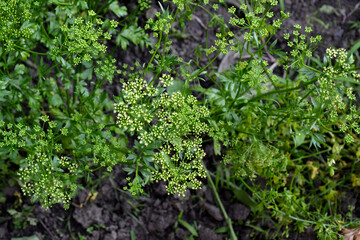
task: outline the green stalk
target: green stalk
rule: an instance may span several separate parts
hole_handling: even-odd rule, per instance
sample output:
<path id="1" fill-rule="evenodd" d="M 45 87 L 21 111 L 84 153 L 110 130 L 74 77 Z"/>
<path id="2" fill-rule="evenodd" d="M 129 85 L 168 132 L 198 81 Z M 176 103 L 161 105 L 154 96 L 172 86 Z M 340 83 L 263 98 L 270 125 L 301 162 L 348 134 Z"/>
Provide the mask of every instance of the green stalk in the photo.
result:
<path id="1" fill-rule="evenodd" d="M 289 88 L 278 90 L 267 92 L 256 97 L 250 99 L 247 103 L 252 102 L 262 99 L 267 96 L 270 95 L 278 93 L 282 93 L 291 91 L 300 89 L 311 84 L 315 83 L 318 79 L 316 78 L 303 84 L 298 86 L 298 87 Z"/>
<path id="2" fill-rule="evenodd" d="M 103 11 L 113 3 L 115 1 L 109 1 L 105 4 L 100 5 L 102 6 L 97 10 L 97 13 L 101 13 Z M 97 3 L 97 6 L 99 6 L 99 3 Z"/>
<path id="3" fill-rule="evenodd" d="M 161 45 L 162 36 L 162 32 L 160 32 L 160 34 L 159 39 L 157 44 L 156 49 L 153 54 L 149 62 L 148 63 L 146 68 L 143 73 L 143 78 L 144 78 L 150 66 L 150 65 L 155 57 L 155 56 Z"/>
<path id="4" fill-rule="evenodd" d="M 53 0 L 51 0 L 49 1 L 55 4 L 66 6 L 69 6 L 74 4 L 72 3 L 65 3 Z"/>
<path id="5" fill-rule="evenodd" d="M 236 240 L 238 239 L 233 229 L 232 223 L 230 218 L 229 218 L 225 209 L 223 205 L 216 189 L 216 187 L 213 181 L 209 172 L 206 168 L 204 163 L 203 163 L 207 176 L 208 181 L 212 188 L 217 202 L 218 203 L 224 217 L 228 225 L 230 233 L 230 236 L 231 240 Z"/>
<path id="6" fill-rule="evenodd" d="M 48 53 L 43 53 L 35 52 L 30 50 L 17 45 L 14 45 L 15 47 L 21 50 L 28 51 L 26 52 L 32 53 L 38 55 L 48 55 Z"/>

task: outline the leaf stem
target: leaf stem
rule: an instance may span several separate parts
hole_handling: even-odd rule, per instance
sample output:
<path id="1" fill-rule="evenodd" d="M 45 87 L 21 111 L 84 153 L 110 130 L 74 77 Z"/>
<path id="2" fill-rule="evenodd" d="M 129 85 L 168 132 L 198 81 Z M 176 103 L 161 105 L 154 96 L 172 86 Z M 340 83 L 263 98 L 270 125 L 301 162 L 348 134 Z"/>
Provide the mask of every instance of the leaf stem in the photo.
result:
<path id="1" fill-rule="evenodd" d="M 203 165 L 205 169 L 207 176 L 208 181 L 212 188 L 216 199 L 218 204 L 228 225 L 230 233 L 230 236 L 231 240 L 236 240 L 238 239 L 233 229 L 232 223 L 230 218 L 229 218 L 225 209 L 217 192 L 215 185 L 209 172 L 206 168 L 204 162 Z"/>
<path id="2" fill-rule="evenodd" d="M 48 55 L 48 53 L 41 53 L 30 50 L 22 47 L 15 44 L 14 46 L 19 49 L 22 50 L 32 53 L 38 55 Z"/>
<path id="3" fill-rule="evenodd" d="M 51 2 L 55 4 L 66 6 L 70 6 L 74 4 L 72 3 L 65 3 L 53 0 L 48 0 Z"/>

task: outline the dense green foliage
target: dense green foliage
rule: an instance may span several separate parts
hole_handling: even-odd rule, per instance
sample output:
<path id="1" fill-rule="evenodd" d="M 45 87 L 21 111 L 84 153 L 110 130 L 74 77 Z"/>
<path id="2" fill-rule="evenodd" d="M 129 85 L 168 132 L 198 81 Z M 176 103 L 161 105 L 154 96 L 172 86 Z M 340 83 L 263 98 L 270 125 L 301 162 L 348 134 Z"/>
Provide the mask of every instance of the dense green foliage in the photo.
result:
<path id="1" fill-rule="evenodd" d="M 300 232 L 312 226 L 322 240 L 340 238 L 339 229 L 353 225 L 356 221 L 341 211 L 339 206 L 346 192 L 353 191 L 360 185 L 360 173 L 358 160 L 360 156 L 359 68 L 355 66 L 359 61 L 354 54 L 360 44 L 349 50 L 328 48 L 325 56 L 315 56 L 314 52 L 322 37 L 313 33 L 310 27 L 296 25 L 282 36 L 289 46 L 287 50 L 277 48 L 278 32 L 290 14 L 274 11 L 279 1 L 273 0 L 245 1 L 237 8 L 232 6 L 227 9 L 232 16 L 228 23 L 216 12 L 220 4 L 227 6 L 223 1 L 172 0 L 176 10 L 163 9 L 148 19 L 144 28 L 138 27 L 138 19 L 150 6 L 150 1 L 138 1 L 137 8 L 130 12 L 116 1 L 62 1 L 0 0 L 0 173 L 2 186 L 8 184 L 7 177 L 21 185 L 24 194 L 46 207 L 61 202 L 67 209 L 80 186 L 80 180 L 91 186 L 94 182 L 93 173 L 103 168 L 110 173 L 114 165 L 121 164 L 129 176 L 127 189 L 135 196 L 144 194 L 144 187 L 154 181 L 165 181 L 168 193 L 183 195 L 187 189 L 199 189 L 206 178 L 213 187 L 223 181 L 223 172 L 227 172 L 227 187 L 252 211 L 254 222 L 262 218 L 272 219 L 276 223 L 273 231 L 264 231 L 265 237 L 288 236 L 291 229 Z M 197 58 L 188 62 L 170 53 L 171 37 L 176 22 L 183 27 L 197 7 L 212 16 L 208 28 L 218 26 L 217 40 L 211 42 L 206 38 L 206 46 L 199 46 L 200 56 L 208 58 L 208 64 L 202 67 Z M 151 54 L 150 60 L 128 66 L 116 63 L 122 60 L 112 57 L 116 49 L 106 47 L 112 38 L 124 51 L 131 44 L 139 45 Z M 232 67 L 219 72 L 213 62 L 231 52 L 238 55 L 238 60 Z M 121 90 L 119 96 L 109 96 L 103 85 L 113 83 L 120 78 Z M 221 161 L 215 163 L 207 160 L 203 146 L 211 142 L 214 152 Z M 214 184 L 205 166 L 213 164 L 218 167 Z M 231 220 L 221 208 L 229 226 L 230 238 L 236 239 Z M 113 12 L 121 21 L 106 19 L 104 12 Z M 213 82 L 209 88 L 201 88 L 200 81 Z M 116 65 L 123 65 L 122 70 L 117 69 Z M 149 33 L 155 38 L 150 40 Z"/>

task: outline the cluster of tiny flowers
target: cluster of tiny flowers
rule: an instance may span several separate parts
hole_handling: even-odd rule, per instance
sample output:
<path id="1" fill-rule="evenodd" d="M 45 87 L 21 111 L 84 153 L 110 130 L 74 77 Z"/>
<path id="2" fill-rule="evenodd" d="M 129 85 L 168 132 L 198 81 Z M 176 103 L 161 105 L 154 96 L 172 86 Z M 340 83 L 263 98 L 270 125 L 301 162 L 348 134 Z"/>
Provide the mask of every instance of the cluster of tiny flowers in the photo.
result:
<path id="1" fill-rule="evenodd" d="M 117 61 L 113 58 L 106 58 L 105 60 L 101 61 L 97 61 L 98 66 L 97 67 L 96 66 L 94 71 L 100 78 L 104 78 L 107 79 L 111 84 L 116 70 L 115 62 Z"/>
<path id="2" fill-rule="evenodd" d="M 171 0 L 172 3 L 178 5 L 178 7 L 180 10 L 184 10 L 184 8 L 187 8 L 189 4 L 191 4 L 194 2 L 191 0 Z M 209 0 L 203 0 L 204 5 L 209 3 Z M 220 2 L 220 3 L 224 1 L 222 0 L 218 1 Z M 170 0 L 166 0 L 164 2 L 168 1 Z"/>
<path id="3" fill-rule="evenodd" d="M 271 6 L 277 6 L 278 5 L 278 1 L 276 0 L 262 0 L 259 2 L 264 3 L 270 3 Z"/>
<path id="4" fill-rule="evenodd" d="M 124 100 L 114 105 L 117 116 L 117 122 L 121 128 L 124 128 L 131 132 L 136 132 L 140 144 L 147 146 L 156 141 L 161 141 L 160 152 L 154 157 L 156 165 L 161 166 L 159 170 L 153 173 L 154 179 L 169 181 L 168 189 L 169 193 L 176 193 L 183 194 L 188 187 L 197 188 L 201 185 L 198 178 L 205 177 L 204 170 L 201 161 L 205 154 L 201 147 L 201 136 L 209 132 L 209 127 L 203 120 L 209 116 L 209 111 L 206 107 L 197 105 L 197 99 L 193 96 L 184 96 L 181 92 L 176 92 L 169 96 L 167 92 L 160 93 L 157 90 L 147 84 L 144 80 L 136 79 L 135 81 L 125 84 L 122 93 Z M 164 158 L 169 158 L 169 161 L 164 161 Z M 183 173 L 188 173 L 185 177 L 180 175 L 186 175 Z"/>
<path id="5" fill-rule="evenodd" d="M 173 76 L 172 78 L 169 74 L 165 74 L 163 75 L 159 78 L 159 79 L 161 83 L 162 83 L 164 87 L 168 87 L 168 86 L 172 85 L 173 81 Z"/>
<path id="6" fill-rule="evenodd" d="M 138 178 L 133 179 L 132 183 L 130 177 L 126 178 L 126 179 L 128 182 L 128 186 L 124 187 L 124 190 L 126 190 L 130 192 L 133 196 L 135 196 L 139 195 L 144 194 L 144 190 L 142 189 L 142 185 Z"/>
<path id="7" fill-rule="evenodd" d="M 142 79 L 136 79 L 135 81 L 128 83 L 123 83 L 123 92 L 124 102 L 120 102 L 114 105 L 115 111 L 117 115 L 117 121 L 118 125 L 122 128 L 128 128 L 131 132 L 136 131 L 142 130 L 144 125 L 146 125 L 150 123 L 152 119 L 152 114 L 147 107 L 145 103 L 141 103 L 148 97 L 157 96 L 158 90 L 153 87 L 147 85 L 146 81 Z"/>
<path id="8" fill-rule="evenodd" d="M 236 15 L 236 8 L 233 6 L 228 9 L 228 12 L 234 16 L 229 19 L 229 24 L 241 29 L 248 29 L 248 31 L 244 33 L 244 40 L 250 42 L 253 40 L 259 41 L 260 37 L 262 40 L 269 35 L 269 29 L 271 29 L 270 24 L 265 23 L 274 17 L 274 12 L 265 10 L 270 8 L 266 5 L 276 6 L 279 2 L 274 0 L 269 1 L 258 1 L 254 6 L 254 10 L 249 12 L 247 4 L 242 4 L 239 9 L 245 12 L 245 17 L 241 18 Z M 282 23 L 289 15 L 281 11 L 281 19 L 273 20 L 272 26 L 275 30 L 280 28 Z M 236 47 L 234 46 L 232 42 L 229 42 L 230 50 L 237 51 Z M 268 30 L 265 26 L 266 26 L 269 25 Z"/>
<path id="9" fill-rule="evenodd" d="M 76 149 L 72 150 L 72 157 L 58 156 L 63 150 L 63 144 L 55 142 L 61 136 L 66 136 L 70 133 L 67 127 L 57 128 L 57 124 L 49 119 L 49 116 L 44 115 L 40 119 L 43 126 L 48 126 L 46 130 L 37 125 L 27 131 L 21 124 L 11 125 L 0 121 L 0 129 L 5 127 L 4 130 L 0 130 L 0 136 L 4 134 L 5 143 L 0 139 L 0 144 L 7 148 L 12 148 L 7 142 L 14 144 L 13 139 L 18 138 L 16 143 L 18 148 L 20 142 L 27 143 L 26 147 L 31 146 L 37 154 L 31 154 L 26 158 L 21 161 L 21 166 L 18 173 L 22 184 L 23 192 L 28 196 L 33 196 L 33 199 L 39 199 L 43 206 L 46 208 L 56 203 L 63 203 L 65 208 L 69 207 L 70 200 L 75 194 L 77 187 L 77 180 L 82 177 L 85 171 L 92 171 L 89 167 L 107 167 L 107 171 L 111 171 L 113 166 L 124 160 L 118 157 L 112 150 L 108 142 L 112 136 L 109 131 L 102 131 L 100 136 L 95 134 L 91 128 L 83 129 L 82 137 L 73 140 L 76 145 Z M 81 116 L 78 112 L 72 115 L 72 121 L 81 121 Z M 105 125 L 99 125 L 100 131 L 103 129 Z M 5 128 L 13 129 L 19 129 L 9 131 Z"/>
<path id="10" fill-rule="evenodd" d="M 259 63 L 258 61 L 252 60 L 247 65 L 251 66 L 250 70 L 245 74 L 243 76 L 243 81 L 245 81 L 249 83 L 249 86 L 255 89 L 260 88 L 262 88 L 264 85 L 268 80 L 264 75 L 264 70 L 261 66 L 261 64 L 267 66 L 268 63 L 266 61 L 262 60 L 263 61 Z"/>
<path id="11" fill-rule="evenodd" d="M 75 183 L 78 175 L 81 171 L 77 162 L 69 158 L 63 156 L 59 158 L 57 154 L 64 150 L 61 143 L 56 142 L 57 137 L 54 132 L 57 128 L 57 123 L 49 120 L 49 116 L 45 115 L 40 117 L 40 123 L 43 127 L 47 126 L 45 130 L 37 124 L 31 128 L 20 123 L 16 124 L 6 123 L 0 120 L 0 148 L 11 154 L 7 157 L 18 160 L 17 152 L 22 149 L 27 153 L 30 148 L 32 152 L 36 152 L 36 154 L 30 154 L 25 158 L 20 161 L 20 168 L 18 172 L 19 178 L 22 184 L 22 189 L 25 195 L 32 196 L 34 200 L 39 199 L 42 205 L 46 208 L 56 203 L 63 203 L 65 208 L 69 207 L 69 202 L 71 197 L 75 192 L 77 187 Z M 68 134 L 68 128 L 62 128 L 60 131 L 63 136 Z"/>
<path id="12" fill-rule="evenodd" d="M 93 158 L 93 163 L 94 165 L 98 165 L 98 164 L 103 167 L 107 167 L 107 171 L 111 171 L 113 166 L 119 163 L 120 159 L 117 158 L 116 154 L 112 152 L 109 146 L 106 141 L 106 139 L 104 139 L 97 135 L 96 137 L 91 137 L 92 148 L 88 149 L 91 154 L 92 152 Z"/>
<path id="13" fill-rule="evenodd" d="M 216 144 L 218 141 L 222 142 L 225 147 L 228 147 L 230 143 L 229 134 L 226 129 L 228 127 L 232 126 L 232 122 L 228 121 L 230 122 L 224 123 L 225 122 L 220 120 L 217 124 L 213 124 L 210 129 L 209 134 L 209 135 L 214 141 Z"/>
<path id="14" fill-rule="evenodd" d="M 94 13 L 91 9 L 89 12 L 90 20 L 86 20 L 85 18 L 81 17 L 76 18 L 74 23 L 69 28 L 67 24 L 63 24 L 60 28 L 62 32 L 66 35 L 66 40 L 64 44 L 67 48 L 67 50 L 70 54 L 74 55 L 73 61 L 76 66 L 83 61 L 87 62 L 91 61 L 93 57 L 106 52 L 106 45 L 99 43 L 99 38 L 100 40 L 102 36 L 106 40 L 110 40 L 111 36 L 109 32 L 103 32 L 101 27 L 104 22 L 100 19 L 96 18 L 97 19 L 93 19 Z M 111 26 L 116 25 L 116 24 L 111 23 Z"/>
<path id="15" fill-rule="evenodd" d="M 31 1 L 27 0 L 19 1 L 12 0 L 8 1 L 0 1 L 0 25 L 1 29 L 0 34 L 0 43 L 4 45 L 6 51 L 13 51 L 15 45 L 14 41 L 21 38 L 29 38 L 31 35 L 31 31 L 29 27 L 23 27 L 22 25 L 27 21 L 29 21 L 32 15 L 30 11 L 31 9 Z"/>
<path id="16" fill-rule="evenodd" d="M 18 173 L 20 180 L 23 185 L 22 189 L 25 195 L 29 196 L 33 196 L 34 199 L 39 199 L 45 209 L 56 203 L 63 203 L 65 208 L 69 207 L 71 197 L 72 197 L 76 189 L 76 185 L 70 184 L 68 187 L 65 180 L 69 178 L 68 173 L 64 173 L 57 167 L 63 166 L 72 169 L 66 158 L 62 157 L 56 164 L 56 161 L 52 161 L 45 153 L 37 153 L 39 154 L 30 156 L 25 160 L 26 164 L 24 168 L 23 166 Z"/>
<path id="17" fill-rule="evenodd" d="M 25 127 L 21 124 L 20 123 L 15 125 L 11 124 L 12 123 L 7 124 L 6 125 L 4 121 L 0 121 L 0 128 L 4 128 L 0 130 L 0 138 L 3 140 L 0 140 L 0 148 L 7 148 L 14 151 L 25 146 L 26 144 L 23 138 L 25 136 L 27 132 Z"/>
<path id="18" fill-rule="evenodd" d="M 266 177 L 270 176 L 274 176 L 278 173 L 286 171 L 287 164 L 287 160 L 285 156 L 276 147 L 269 145 L 265 145 L 259 142 L 255 142 L 244 149 L 240 149 L 239 147 L 235 146 L 232 150 L 228 151 L 223 161 L 228 164 L 232 164 L 235 171 L 235 176 L 242 177 L 247 177 L 254 178 L 257 176 Z M 239 149 L 244 152 L 239 153 Z M 240 144 L 237 141 L 236 144 Z"/>
<path id="19" fill-rule="evenodd" d="M 307 40 L 308 36 L 312 31 L 311 27 L 305 27 L 305 34 L 301 34 L 300 32 L 301 26 L 298 24 L 294 25 L 295 30 L 292 32 L 293 38 L 291 41 L 289 32 L 284 34 L 284 39 L 287 40 L 287 44 L 290 48 L 294 49 L 290 51 L 290 56 L 294 59 L 291 61 L 297 65 L 295 66 L 300 66 L 304 63 L 305 57 L 311 57 L 312 55 L 312 50 L 316 44 L 320 42 L 322 38 L 319 34 L 315 37 L 311 37 Z M 285 66 L 285 71 L 288 67 L 290 66 Z"/>
<path id="20" fill-rule="evenodd" d="M 166 12 L 162 14 L 159 12 L 158 12 L 155 14 L 158 19 L 155 22 L 153 18 L 150 18 L 144 28 L 145 30 L 150 29 L 153 31 L 153 35 L 155 38 L 159 36 L 159 33 L 165 32 L 164 33 L 168 35 L 171 27 L 171 23 L 174 17 Z"/>
<path id="21" fill-rule="evenodd" d="M 151 7 L 151 0 L 138 0 L 138 6 L 140 7 L 140 11 L 147 10 L 145 9 L 150 9 Z"/>
<path id="22" fill-rule="evenodd" d="M 201 148 L 195 144 L 194 148 L 193 153 L 187 152 L 187 157 L 186 161 L 180 158 L 180 154 L 169 155 L 171 147 L 167 146 L 162 147 L 164 150 L 160 152 L 155 154 L 154 159 L 156 163 L 161 165 L 161 169 L 153 173 L 153 177 L 155 181 L 164 180 L 168 183 L 166 187 L 168 194 L 173 194 L 184 195 L 186 190 L 190 188 L 193 189 L 199 189 L 202 185 L 200 179 L 206 177 L 206 171 L 201 160 L 205 154 Z"/>
<path id="23" fill-rule="evenodd" d="M 327 109 L 330 111 L 329 116 L 329 120 L 334 123 L 338 123 L 340 118 L 341 120 L 340 131 L 346 133 L 345 138 L 345 142 L 349 144 L 354 141 L 353 132 L 360 135 L 359 120 L 360 120 L 359 111 L 353 103 L 356 99 L 356 97 L 351 87 L 347 88 L 342 84 L 338 84 L 338 79 L 345 78 L 352 78 L 354 81 L 359 82 L 360 74 L 354 70 L 351 70 L 351 65 L 347 61 L 347 52 L 343 49 L 336 49 L 328 48 L 326 52 L 331 61 L 323 69 L 323 75 L 319 78 L 318 93 L 322 101 L 327 104 Z M 345 120 L 339 117 L 340 112 L 345 114 Z M 350 112 L 346 111 L 349 107 Z"/>

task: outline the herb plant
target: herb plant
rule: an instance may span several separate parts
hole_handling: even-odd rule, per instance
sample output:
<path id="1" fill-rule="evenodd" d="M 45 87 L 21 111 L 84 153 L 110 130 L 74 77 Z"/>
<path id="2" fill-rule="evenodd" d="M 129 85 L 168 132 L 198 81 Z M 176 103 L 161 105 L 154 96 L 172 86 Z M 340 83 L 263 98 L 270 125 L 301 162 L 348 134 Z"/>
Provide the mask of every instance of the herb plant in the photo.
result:
<path id="1" fill-rule="evenodd" d="M 302 232 L 311 226 L 321 239 L 334 239 L 340 237 L 339 231 L 357 221 L 340 211 L 339 204 L 344 192 L 360 186 L 360 173 L 358 169 L 360 120 L 358 93 L 360 76 L 354 54 L 360 44 L 349 50 L 328 48 L 324 56 L 319 58 L 314 53 L 322 39 L 308 26 L 293 25 L 293 29 L 282 29 L 282 23 L 292 16 L 282 11 L 274 11 L 279 2 L 275 0 L 242 1 L 238 6 L 227 7 L 231 18 L 227 22 L 216 12 L 220 4 L 226 6 L 223 1 L 207 1 L 173 0 L 166 8 L 160 4 L 161 10 L 148 20 L 142 28 L 135 17 L 115 1 L 18 1 L 0 1 L 0 108 L 0 176 L 4 177 L 10 175 L 18 181 L 24 194 L 40 201 L 45 208 L 59 202 L 68 209 L 82 182 L 91 186 L 95 172 L 102 168 L 109 172 L 119 163 L 128 174 L 128 185 L 124 188 L 135 196 L 145 194 L 144 187 L 155 181 L 165 181 L 167 193 L 183 195 L 188 189 L 200 189 L 206 179 L 215 192 L 216 199 L 226 220 L 231 238 L 236 239 L 237 235 L 218 194 L 209 169 L 213 165 L 228 172 L 233 192 L 241 191 L 240 200 L 251 208 L 254 219 L 268 218 L 275 222 L 271 237 L 289 237 L 292 230 Z M 183 27 L 196 8 L 211 15 L 211 21 L 207 27 L 217 26 L 219 31 L 214 42 L 207 40 L 198 55 L 209 61 L 203 66 L 195 59 L 186 62 L 171 52 L 171 34 L 176 23 Z M 137 44 L 149 51 L 149 61 L 135 63 L 129 67 L 113 57 L 114 49 L 108 49 L 107 44 L 114 37 L 116 44 L 124 50 L 131 44 Z M 239 57 L 230 68 L 219 70 L 215 62 L 232 52 Z M 218 162 L 208 161 L 203 146 L 211 143 Z M 121 83 L 119 95 L 110 96 L 103 86 Z M 106 11 L 112 11 L 119 19 L 127 16 L 135 21 L 126 22 L 103 18 Z M 150 1 L 139 1 L 134 13 L 139 14 L 150 8 Z M 283 37 L 288 49 L 278 49 L 276 41 Z M 200 80 L 212 83 L 207 87 L 201 87 Z M 147 36 L 151 33 L 153 41 Z"/>

